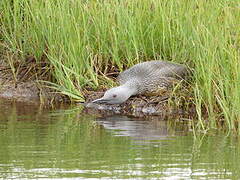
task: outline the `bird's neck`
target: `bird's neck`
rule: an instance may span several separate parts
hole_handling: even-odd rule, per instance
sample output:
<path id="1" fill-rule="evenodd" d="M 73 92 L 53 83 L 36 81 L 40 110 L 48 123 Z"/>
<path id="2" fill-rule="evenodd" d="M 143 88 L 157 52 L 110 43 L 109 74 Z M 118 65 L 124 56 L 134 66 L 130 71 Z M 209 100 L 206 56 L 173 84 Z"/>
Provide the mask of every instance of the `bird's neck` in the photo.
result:
<path id="1" fill-rule="evenodd" d="M 124 84 L 120 86 L 118 86 L 122 89 L 124 89 L 124 90 L 128 95 L 129 93 L 129 97 L 133 95 L 135 95 L 139 92 L 138 91 L 137 87 L 134 86 L 130 83 L 126 83 Z"/>

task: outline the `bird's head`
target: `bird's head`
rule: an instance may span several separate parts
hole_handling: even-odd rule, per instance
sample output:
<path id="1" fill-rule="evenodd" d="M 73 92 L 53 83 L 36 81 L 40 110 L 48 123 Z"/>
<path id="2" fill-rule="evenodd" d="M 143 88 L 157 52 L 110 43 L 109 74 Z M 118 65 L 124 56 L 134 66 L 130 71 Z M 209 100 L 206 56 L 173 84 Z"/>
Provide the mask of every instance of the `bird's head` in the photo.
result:
<path id="1" fill-rule="evenodd" d="M 132 95 L 131 90 L 130 91 L 127 87 L 119 86 L 120 87 L 115 87 L 110 89 L 106 91 L 103 97 L 95 100 L 91 102 L 95 103 L 99 103 L 114 104 L 120 104 L 124 102 Z"/>

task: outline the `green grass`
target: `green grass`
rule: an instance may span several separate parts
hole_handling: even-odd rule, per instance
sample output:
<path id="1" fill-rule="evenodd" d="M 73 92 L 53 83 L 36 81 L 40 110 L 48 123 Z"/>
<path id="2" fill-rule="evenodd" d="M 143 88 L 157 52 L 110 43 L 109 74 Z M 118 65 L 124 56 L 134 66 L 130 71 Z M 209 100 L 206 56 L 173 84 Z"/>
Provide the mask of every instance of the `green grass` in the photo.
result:
<path id="1" fill-rule="evenodd" d="M 16 0 L 12 1 L 2 0 L 0 4 L 1 32 L 1 41 L 7 51 L 19 57 L 23 61 L 27 55 L 33 55 L 39 62 L 45 54 L 51 66 L 50 71 L 54 78 L 54 87 L 76 100 L 84 101 L 83 90 L 86 85 L 96 89 L 102 84 L 108 82 L 106 74 L 114 68 L 121 70 L 139 62 L 152 59 L 163 59 L 185 64 L 194 69 L 193 88 L 194 97 L 199 119 L 197 127 L 202 129 L 217 128 L 218 123 L 223 119 L 227 128 L 231 130 L 240 131 L 237 127 L 240 126 L 240 7 L 240 1 L 220 0 L 184 0 L 123 0 L 119 1 L 113 0 L 98 1 L 94 0 L 87 1 L 81 0 L 63 0 L 59 1 L 49 0 Z M 203 119 L 206 112 L 208 116 L 208 122 Z"/>

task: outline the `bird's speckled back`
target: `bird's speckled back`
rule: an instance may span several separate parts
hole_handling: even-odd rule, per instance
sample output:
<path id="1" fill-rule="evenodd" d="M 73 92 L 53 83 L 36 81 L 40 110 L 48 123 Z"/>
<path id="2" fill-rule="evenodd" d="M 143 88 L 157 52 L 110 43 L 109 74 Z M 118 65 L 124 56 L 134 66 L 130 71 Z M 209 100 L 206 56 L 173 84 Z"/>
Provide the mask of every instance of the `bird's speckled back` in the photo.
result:
<path id="1" fill-rule="evenodd" d="M 186 67 L 184 65 L 176 64 L 169 62 L 157 60 L 155 61 L 149 61 L 134 65 L 134 66 L 126 70 L 119 74 L 118 79 L 118 80 L 121 85 L 126 83 L 130 83 L 133 86 L 137 87 L 138 91 L 138 93 L 142 93 L 146 91 L 153 91 L 161 87 L 165 87 L 169 85 L 171 80 L 175 79 L 182 79 L 186 76 L 188 71 Z"/>

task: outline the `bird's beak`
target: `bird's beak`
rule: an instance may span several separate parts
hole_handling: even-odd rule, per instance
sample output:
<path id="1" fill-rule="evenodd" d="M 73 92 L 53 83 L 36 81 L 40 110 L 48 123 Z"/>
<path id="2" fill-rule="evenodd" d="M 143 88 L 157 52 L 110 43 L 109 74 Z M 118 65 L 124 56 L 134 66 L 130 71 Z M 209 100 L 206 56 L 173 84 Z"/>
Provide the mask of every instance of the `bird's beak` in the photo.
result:
<path id="1" fill-rule="evenodd" d="M 92 103 L 100 103 L 98 104 L 105 103 L 106 103 L 110 100 L 104 99 L 103 97 L 92 101 Z"/>

